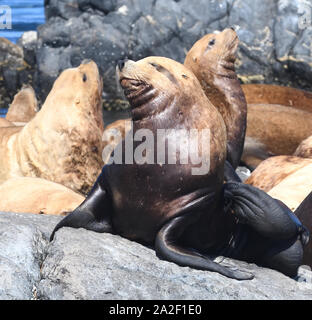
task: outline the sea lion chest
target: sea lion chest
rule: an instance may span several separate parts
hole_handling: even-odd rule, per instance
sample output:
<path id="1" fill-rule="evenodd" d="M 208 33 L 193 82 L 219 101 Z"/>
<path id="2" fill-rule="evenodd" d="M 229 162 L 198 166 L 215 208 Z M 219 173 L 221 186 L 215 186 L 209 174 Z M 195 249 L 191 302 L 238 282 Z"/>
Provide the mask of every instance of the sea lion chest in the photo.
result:
<path id="1" fill-rule="evenodd" d="M 105 170 L 113 205 L 112 224 L 117 233 L 129 239 L 139 241 L 146 243 L 153 243 L 156 235 L 162 225 L 170 219 L 179 214 L 188 204 L 204 195 L 215 191 L 222 182 L 222 174 L 214 172 L 209 172 L 204 175 L 192 175 L 192 163 L 181 164 L 178 156 L 176 164 L 160 163 L 157 162 L 157 147 L 154 146 L 154 164 L 138 164 L 134 162 L 133 164 L 113 164 L 106 166 Z"/>

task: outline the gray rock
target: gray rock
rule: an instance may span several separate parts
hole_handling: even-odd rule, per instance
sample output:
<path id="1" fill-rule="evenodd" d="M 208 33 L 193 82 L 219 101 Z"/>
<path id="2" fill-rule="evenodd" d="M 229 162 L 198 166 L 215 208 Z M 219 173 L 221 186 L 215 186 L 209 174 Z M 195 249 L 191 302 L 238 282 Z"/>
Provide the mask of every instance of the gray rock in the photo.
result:
<path id="1" fill-rule="evenodd" d="M 8 108 L 14 96 L 23 84 L 32 84 L 34 70 L 24 59 L 24 53 L 22 48 L 12 43 L 8 40 L 4 38 L 0 38 L 0 104 L 0 108 L 4 107 Z"/>
<path id="2" fill-rule="evenodd" d="M 53 242 L 49 243 L 49 236 L 60 217 L 26 214 L 0 213 L 0 299 L 195 299 L 289 299 L 312 299 L 312 272 L 306 268 L 301 268 L 297 280 L 291 279 L 276 271 L 225 258 L 221 264 L 246 270 L 255 273 L 255 278 L 250 281 L 239 281 L 227 278 L 217 273 L 196 270 L 186 267 L 180 267 L 175 264 L 160 260 L 155 254 L 154 250 L 115 235 L 105 234 L 99 234 L 82 229 L 76 229 L 64 228 L 58 231 Z M 218 261 L 223 260 L 219 256 Z"/>
<path id="3" fill-rule="evenodd" d="M 38 35 L 36 31 L 30 31 L 23 33 L 17 44 L 23 49 L 23 55 L 25 62 L 29 64 L 30 66 L 34 66 L 36 63 L 36 49 L 37 45 Z"/>
<path id="4" fill-rule="evenodd" d="M 0 300 L 7 299 L 31 299 L 35 298 L 33 290 L 41 277 L 40 268 L 44 255 L 44 250 L 47 245 L 48 233 L 46 226 L 47 220 L 51 224 L 57 220 L 49 217 L 41 217 L 30 214 L 20 215 L 12 213 L 0 213 Z"/>
<path id="5" fill-rule="evenodd" d="M 91 58 L 98 64 L 104 79 L 104 98 L 109 99 L 122 98 L 115 82 L 115 66 L 118 60 L 127 57 L 135 60 L 152 55 L 165 56 L 183 62 L 186 53 L 195 41 L 206 33 L 232 26 L 236 26 L 241 41 L 238 55 L 237 70 L 240 79 L 245 83 L 255 82 L 283 84 L 301 88 L 312 89 L 311 71 L 312 47 L 311 41 L 312 28 L 310 0 L 281 0 L 277 1 L 265 0 L 199 0 L 195 3 L 187 0 L 135 0 L 131 2 L 124 0 L 99 1 L 95 0 L 76 0 L 64 1 L 50 0 L 46 2 L 47 23 L 38 28 L 37 63 L 37 82 L 38 90 L 43 98 L 47 95 L 56 77 L 63 69 L 79 65 L 84 58 Z"/>

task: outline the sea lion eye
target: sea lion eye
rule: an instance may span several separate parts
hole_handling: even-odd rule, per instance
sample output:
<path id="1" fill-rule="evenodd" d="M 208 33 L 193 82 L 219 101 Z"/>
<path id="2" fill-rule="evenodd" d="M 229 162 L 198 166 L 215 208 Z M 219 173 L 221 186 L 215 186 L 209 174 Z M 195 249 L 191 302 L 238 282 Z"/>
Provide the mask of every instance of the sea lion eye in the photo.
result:
<path id="1" fill-rule="evenodd" d="M 213 46 L 215 43 L 215 39 L 212 39 L 208 44 L 209 46 Z"/>
<path id="2" fill-rule="evenodd" d="M 86 82 L 87 81 L 87 77 L 86 74 L 83 74 L 83 82 Z"/>
<path id="3" fill-rule="evenodd" d="M 149 64 L 156 68 L 158 67 L 158 65 L 154 63 L 151 63 Z"/>

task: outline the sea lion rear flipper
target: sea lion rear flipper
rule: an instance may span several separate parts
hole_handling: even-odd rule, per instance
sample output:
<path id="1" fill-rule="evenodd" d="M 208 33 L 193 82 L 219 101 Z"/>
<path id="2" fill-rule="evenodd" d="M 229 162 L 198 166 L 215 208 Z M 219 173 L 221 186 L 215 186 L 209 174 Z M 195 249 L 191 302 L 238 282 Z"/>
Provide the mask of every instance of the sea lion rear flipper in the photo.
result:
<path id="1" fill-rule="evenodd" d="M 229 183 L 225 185 L 225 198 L 228 203 L 227 207 L 230 213 L 235 215 L 240 223 L 248 225 L 251 229 L 254 238 L 257 239 L 249 243 L 249 253 L 253 256 L 252 261 L 263 266 L 275 269 L 291 277 L 296 275 L 299 267 L 302 263 L 303 253 L 303 248 L 306 244 L 310 235 L 307 230 L 287 206 L 278 200 L 274 199 L 263 191 L 252 186 L 241 183 Z"/>
<path id="2" fill-rule="evenodd" d="M 51 234 L 50 241 L 52 241 L 54 237 L 56 231 L 65 226 L 69 227 L 78 228 L 83 227 L 83 228 L 97 232 L 103 232 L 112 233 L 113 229 L 112 229 L 110 216 L 112 208 L 110 199 L 108 197 L 107 191 L 101 187 L 99 180 L 101 176 L 99 178 L 83 203 L 71 213 L 58 223 Z"/>
<path id="3" fill-rule="evenodd" d="M 250 273 L 232 269 L 221 265 L 211 260 L 207 257 L 202 255 L 197 252 L 182 247 L 177 245 L 178 240 L 189 223 L 187 219 L 189 215 L 185 215 L 176 217 L 163 226 L 161 230 L 158 233 L 155 242 L 155 249 L 158 257 L 175 263 L 181 266 L 188 266 L 197 269 L 217 272 L 227 277 L 239 280 L 248 280 L 253 278 L 254 276 Z"/>
<path id="4" fill-rule="evenodd" d="M 231 210 L 239 219 L 240 223 L 247 224 L 260 234 L 268 238 L 275 239 L 289 239 L 297 235 L 300 236 L 304 234 L 306 230 L 298 219 L 287 206 L 273 198 L 263 191 L 253 186 L 237 182 L 232 182 L 225 184 L 225 197 L 231 204 Z"/>

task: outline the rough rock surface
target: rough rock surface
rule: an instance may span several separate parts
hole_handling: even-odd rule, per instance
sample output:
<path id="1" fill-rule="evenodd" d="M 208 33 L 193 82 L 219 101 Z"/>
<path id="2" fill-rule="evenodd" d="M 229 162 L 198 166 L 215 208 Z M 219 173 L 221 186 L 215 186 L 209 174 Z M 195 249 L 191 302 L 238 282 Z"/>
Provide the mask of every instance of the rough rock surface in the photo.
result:
<path id="1" fill-rule="evenodd" d="M 290 299 L 312 299 L 312 272 L 300 267 L 300 275 L 297 280 L 293 280 L 273 270 L 258 267 L 254 265 L 227 259 L 221 262 L 251 271 L 256 275 L 252 281 L 240 281 L 229 279 L 217 273 L 196 270 L 159 260 L 153 250 L 115 235 L 105 234 L 99 234 L 82 229 L 76 229 L 64 228 L 58 231 L 53 242 L 49 243 L 48 239 L 59 218 L 55 216 L 7 213 L 0 213 L 0 299 Z"/>
<path id="2" fill-rule="evenodd" d="M 32 68 L 24 61 L 23 56 L 23 50 L 18 46 L 12 43 L 8 40 L 4 38 L 0 38 L 0 107 L 4 107 L 8 108 L 14 96 L 21 87 L 23 83 L 31 83 L 32 79 Z"/>
<path id="3" fill-rule="evenodd" d="M 47 23 L 38 28 L 37 61 L 38 91 L 44 96 L 48 93 L 54 80 L 61 70 L 77 65 L 85 58 L 92 58 L 98 65 L 104 78 L 104 92 L 107 98 L 115 99 L 121 96 L 114 79 L 116 62 L 126 56 L 135 60 L 152 55 L 165 56 L 183 62 L 187 51 L 203 34 L 235 25 L 241 42 L 238 55 L 237 68 L 240 79 L 245 83 L 254 82 L 283 84 L 301 88 L 312 89 L 312 34 L 311 1 L 303 0 L 199 0 L 195 2 L 184 0 L 112 0 L 108 1 L 92 0 L 70 0 L 66 1 L 46 0 L 46 9 Z"/>

